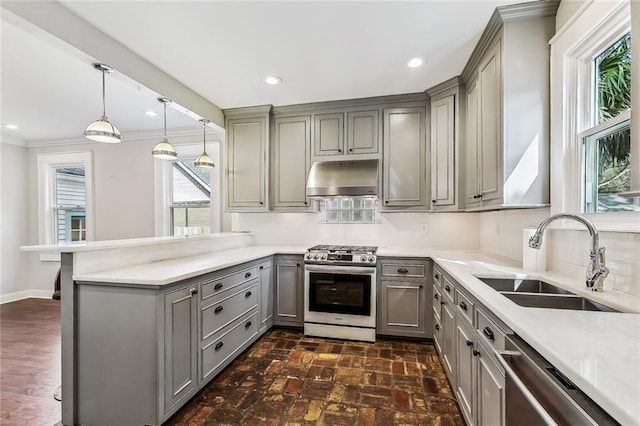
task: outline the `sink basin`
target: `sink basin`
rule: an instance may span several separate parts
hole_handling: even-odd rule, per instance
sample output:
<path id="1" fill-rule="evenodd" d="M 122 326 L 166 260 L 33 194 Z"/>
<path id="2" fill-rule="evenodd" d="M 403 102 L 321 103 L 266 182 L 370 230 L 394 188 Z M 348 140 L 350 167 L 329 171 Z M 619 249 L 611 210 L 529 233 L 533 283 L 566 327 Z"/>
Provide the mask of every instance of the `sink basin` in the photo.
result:
<path id="1" fill-rule="evenodd" d="M 535 294 L 527 293 L 501 292 L 504 296 L 520 306 L 529 307 L 546 308 L 590 311 L 619 312 L 619 311 L 589 299 L 575 295 L 549 294 Z"/>
<path id="2" fill-rule="evenodd" d="M 503 278 L 490 278 L 476 277 L 481 281 L 488 285 L 490 287 L 499 292 L 535 293 L 536 294 L 554 294 L 573 295 L 573 293 L 551 284 L 539 280 L 527 279 Z"/>

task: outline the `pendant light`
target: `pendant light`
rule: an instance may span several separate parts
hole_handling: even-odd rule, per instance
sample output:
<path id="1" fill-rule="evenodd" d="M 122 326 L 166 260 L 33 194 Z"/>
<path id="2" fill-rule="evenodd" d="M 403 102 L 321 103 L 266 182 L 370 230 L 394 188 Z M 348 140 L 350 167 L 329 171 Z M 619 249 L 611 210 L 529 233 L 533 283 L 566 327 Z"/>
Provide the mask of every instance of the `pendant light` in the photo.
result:
<path id="1" fill-rule="evenodd" d="M 164 109 L 164 139 L 160 143 L 156 144 L 152 151 L 152 154 L 154 158 L 165 160 L 173 160 L 177 159 L 177 153 L 175 149 L 167 139 L 166 130 L 166 110 L 167 104 L 172 101 L 166 98 L 160 97 L 158 99 L 159 102 L 163 103 Z"/>
<path id="2" fill-rule="evenodd" d="M 105 74 L 114 71 L 110 66 L 100 63 L 94 63 L 93 67 L 102 72 L 102 89 L 103 111 L 102 117 L 88 125 L 83 134 L 86 137 L 91 140 L 104 143 L 120 143 L 122 136 L 118 129 L 112 124 L 108 120 L 106 116 L 105 97 Z"/>
<path id="3" fill-rule="evenodd" d="M 215 167 L 213 160 L 209 157 L 206 151 L 206 128 L 209 121 L 205 119 L 200 120 L 203 124 L 203 152 L 194 162 L 194 166 L 198 168 L 211 168 Z"/>

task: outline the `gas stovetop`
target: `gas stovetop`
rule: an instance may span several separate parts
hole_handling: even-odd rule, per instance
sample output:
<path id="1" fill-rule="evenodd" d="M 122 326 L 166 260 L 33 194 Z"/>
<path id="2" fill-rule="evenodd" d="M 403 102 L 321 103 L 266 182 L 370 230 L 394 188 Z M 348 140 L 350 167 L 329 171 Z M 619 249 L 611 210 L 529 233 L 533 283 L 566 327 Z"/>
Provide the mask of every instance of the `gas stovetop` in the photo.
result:
<path id="1" fill-rule="evenodd" d="M 377 247 L 373 246 L 349 246 L 327 245 L 318 245 L 308 249 L 308 251 L 305 255 L 305 263 L 312 264 L 345 265 L 376 266 L 376 255 Z"/>

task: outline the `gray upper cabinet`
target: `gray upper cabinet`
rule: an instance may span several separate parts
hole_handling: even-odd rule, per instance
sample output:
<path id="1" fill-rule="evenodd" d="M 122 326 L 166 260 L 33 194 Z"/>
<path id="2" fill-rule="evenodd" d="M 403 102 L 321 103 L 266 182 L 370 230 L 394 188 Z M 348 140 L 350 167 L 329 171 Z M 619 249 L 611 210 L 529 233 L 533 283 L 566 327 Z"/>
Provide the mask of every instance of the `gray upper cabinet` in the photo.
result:
<path id="1" fill-rule="evenodd" d="M 333 113 L 315 114 L 314 119 L 314 153 L 315 157 L 340 155 L 344 154 L 344 113 L 340 112 L 338 113 Z"/>
<path id="2" fill-rule="evenodd" d="M 287 117 L 275 117 L 273 123 L 273 137 L 272 141 L 273 153 L 273 199 L 272 206 L 274 210 L 303 210 L 311 208 L 311 203 L 306 197 L 306 183 L 310 166 L 311 128 L 311 115 Z"/>
<path id="3" fill-rule="evenodd" d="M 515 207 L 538 207 L 549 204 L 549 73 L 550 59 L 548 41 L 554 34 L 555 13 L 559 2 L 550 1 L 520 4 L 496 9 L 462 74 L 467 87 L 466 144 L 467 149 L 466 204 L 467 209 L 489 209 Z"/>
<path id="4" fill-rule="evenodd" d="M 460 182 L 463 182 L 464 170 L 459 165 L 460 147 L 461 111 L 463 106 L 460 94 L 461 80 L 457 77 L 427 91 L 431 99 L 431 139 L 430 143 L 431 149 L 430 155 L 431 161 L 430 165 L 431 175 L 431 210 L 436 211 L 456 211 L 464 204 L 461 198 Z"/>
<path id="5" fill-rule="evenodd" d="M 269 113 L 271 106 L 266 107 L 244 108 L 240 110 L 225 110 L 227 142 L 227 198 L 226 210 L 232 212 L 255 211 L 264 211 L 268 210 L 267 199 L 268 155 Z"/>
<path id="6" fill-rule="evenodd" d="M 383 161 L 383 207 L 406 207 L 427 209 L 426 146 L 425 125 L 426 107 L 403 107 L 385 109 L 383 119 L 383 144 L 384 148 Z"/>
<path id="7" fill-rule="evenodd" d="M 347 113 L 347 152 L 349 155 L 358 154 L 377 154 L 379 151 L 379 136 L 380 126 L 379 122 L 380 110 L 370 110 L 368 111 L 355 111 Z"/>

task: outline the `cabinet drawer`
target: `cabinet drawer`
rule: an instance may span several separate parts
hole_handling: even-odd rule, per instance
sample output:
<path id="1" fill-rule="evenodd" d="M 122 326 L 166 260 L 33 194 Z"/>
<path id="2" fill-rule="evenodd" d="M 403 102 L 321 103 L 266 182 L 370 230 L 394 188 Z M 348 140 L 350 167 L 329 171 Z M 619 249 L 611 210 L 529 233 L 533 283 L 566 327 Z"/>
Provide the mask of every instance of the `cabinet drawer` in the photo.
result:
<path id="1" fill-rule="evenodd" d="M 257 306 L 258 297 L 257 280 L 256 278 L 246 285 L 239 287 L 231 292 L 225 292 L 228 296 L 220 299 L 213 303 L 209 304 L 205 307 L 201 308 L 201 340 L 205 340 L 220 330 L 227 325 Z"/>
<path id="2" fill-rule="evenodd" d="M 495 350 L 505 350 L 505 332 L 501 329 L 479 308 L 477 311 L 477 329 L 483 341 Z"/>
<path id="3" fill-rule="evenodd" d="M 439 268 L 435 267 L 433 269 L 433 276 L 432 274 L 433 282 L 434 286 L 437 286 L 438 289 L 441 289 L 443 272 L 442 274 L 442 272 Z"/>
<path id="4" fill-rule="evenodd" d="M 461 314 L 463 318 L 467 320 L 469 325 L 473 325 L 474 317 L 475 303 L 470 300 L 467 296 L 457 289 L 456 292 L 456 300 L 457 312 Z"/>
<path id="5" fill-rule="evenodd" d="M 432 305 L 433 309 L 435 318 L 438 322 L 440 319 L 441 301 L 442 297 L 441 293 L 438 288 L 434 284 L 433 289 Z"/>
<path id="6" fill-rule="evenodd" d="M 201 300 L 205 300 L 232 288 L 233 288 L 257 277 L 258 275 L 256 266 L 230 274 L 207 279 L 202 282 Z"/>
<path id="7" fill-rule="evenodd" d="M 400 277 L 421 278 L 425 277 L 426 266 L 423 264 L 415 264 L 393 263 L 382 263 L 382 275 L 389 277 Z"/>
<path id="8" fill-rule="evenodd" d="M 255 311 L 235 322 L 215 335 L 213 339 L 202 347 L 200 352 L 201 378 L 202 381 L 209 379 L 225 362 L 235 356 L 239 349 L 258 334 L 258 313 Z"/>
<path id="9" fill-rule="evenodd" d="M 445 275 L 441 275 L 442 284 L 442 288 L 441 295 L 445 299 L 441 301 L 448 301 L 453 304 L 455 295 L 455 286 Z"/>

